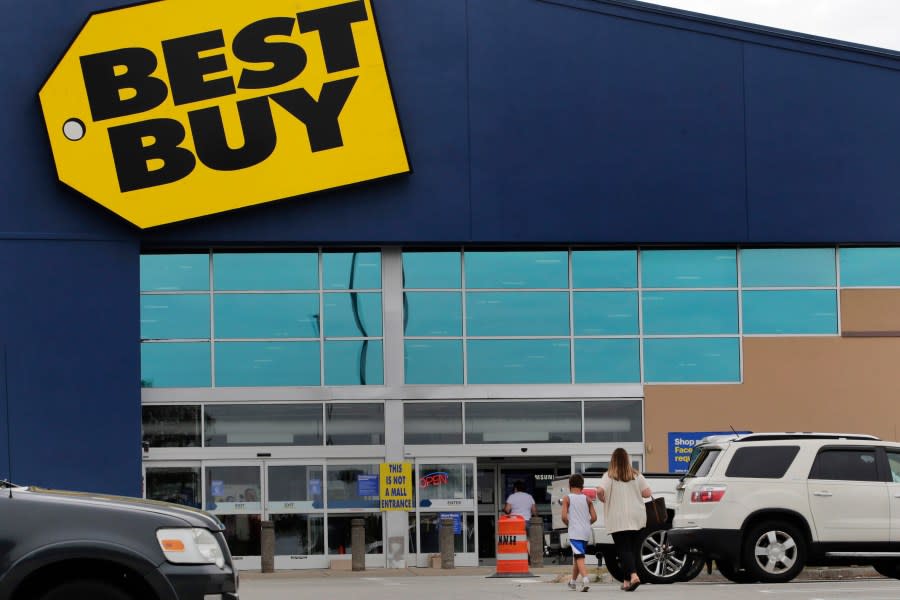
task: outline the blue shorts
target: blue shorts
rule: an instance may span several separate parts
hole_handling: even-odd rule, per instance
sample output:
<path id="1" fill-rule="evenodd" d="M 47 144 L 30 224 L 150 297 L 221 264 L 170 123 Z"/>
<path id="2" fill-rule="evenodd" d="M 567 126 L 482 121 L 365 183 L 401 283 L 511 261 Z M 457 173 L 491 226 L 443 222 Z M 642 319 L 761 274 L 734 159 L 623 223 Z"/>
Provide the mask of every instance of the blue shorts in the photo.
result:
<path id="1" fill-rule="evenodd" d="M 573 556 L 584 556 L 586 553 L 586 541 L 582 540 L 576 540 L 570 539 L 569 542 L 573 552 Z"/>

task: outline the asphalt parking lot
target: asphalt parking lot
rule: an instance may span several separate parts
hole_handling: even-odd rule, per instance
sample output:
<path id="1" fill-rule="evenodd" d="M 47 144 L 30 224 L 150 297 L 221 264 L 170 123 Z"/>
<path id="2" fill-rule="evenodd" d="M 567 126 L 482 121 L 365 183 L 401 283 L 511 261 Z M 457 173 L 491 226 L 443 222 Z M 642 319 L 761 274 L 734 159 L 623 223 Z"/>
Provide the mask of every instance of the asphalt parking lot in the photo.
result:
<path id="1" fill-rule="evenodd" d="M 490 579 L 482 572 L 458 570 L 451 575 L 416 574 L 417 569 L 398 572 L 381 572 L 373 570 L 364 573 L 340 574 L 327 572 L 311 573 L 279 573 L 268 575 L 248 572 L 242 576 L 240 595 L 243 600 L 295 600 L 299 598 L 364 598 L 368 600 L 457 600 L 473 598 L 481 600 L 524 600 L 571 596 L 573 600 L 597 595 L 606 596 L 613 593 L 622 593 L 616 582 L 596 582 L 585 594 L 569 591 L 558 572 L 545 572 L 533 578 Z M 841 600 L 849 598 L 864 600 L 894 600 L 900 597 L 900 581 L 876 577 L 824 580 L 797 580 L 787 584 L 734 584 L 717 577 L 706 577 L 687 583 L 667 585 L 643 585 L 633 593 L 660 599 L 719 600 L 724 597 L 734 600 L 770 600 L 774 598 L 793 600 Z"/>

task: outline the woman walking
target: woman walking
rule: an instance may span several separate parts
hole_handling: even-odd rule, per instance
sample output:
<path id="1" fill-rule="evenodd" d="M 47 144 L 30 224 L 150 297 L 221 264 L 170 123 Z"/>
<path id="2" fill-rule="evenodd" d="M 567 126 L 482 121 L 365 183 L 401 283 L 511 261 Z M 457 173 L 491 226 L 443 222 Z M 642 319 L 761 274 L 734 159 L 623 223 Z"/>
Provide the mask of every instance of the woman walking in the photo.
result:
<path id="1" fill-rule="evenodd" d="M 631 466 L 631 460 L 627 452 L 622 448 L 617 448 L 612 455 L 608 471 L 604 474 L 597 490 L 598 499 L 604 504 L 605 527 L 612 536 L 623 565 L 623 583 L 620 589 L 633 592 L 641 583 L 635 569 L 635 552 L 639 538 L 639 531 L 646 526 L 646 511 L 643 499 L 651 497 L 651 491 L 644 477 Z"/>

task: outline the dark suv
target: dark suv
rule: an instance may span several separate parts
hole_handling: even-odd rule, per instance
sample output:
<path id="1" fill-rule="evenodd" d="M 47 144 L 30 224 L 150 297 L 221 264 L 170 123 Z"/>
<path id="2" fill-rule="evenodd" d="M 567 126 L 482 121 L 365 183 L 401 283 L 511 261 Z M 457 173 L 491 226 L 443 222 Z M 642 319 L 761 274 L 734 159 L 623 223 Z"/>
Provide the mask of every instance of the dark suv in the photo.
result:
<path id="1" fill-rule="evenodd" d="M 238 578 L 222 532 L 223 526 L 215 517 L 201 511 L 166 503 L 127 498 L 20 487 L 0 481 L 0 600 L 238 600 Z"/>

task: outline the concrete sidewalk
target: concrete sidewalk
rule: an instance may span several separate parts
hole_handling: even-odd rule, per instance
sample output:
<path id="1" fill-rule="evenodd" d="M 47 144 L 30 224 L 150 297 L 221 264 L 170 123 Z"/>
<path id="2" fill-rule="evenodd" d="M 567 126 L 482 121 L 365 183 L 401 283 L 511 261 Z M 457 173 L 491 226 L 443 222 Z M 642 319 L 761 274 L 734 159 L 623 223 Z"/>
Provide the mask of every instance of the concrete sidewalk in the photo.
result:
<path id="1" fill-rule="evenodd" d="M 272 573 L 262 573 L 258 571 L 241 571 L 240 578 L 251 580 L 283 580 L 321 578 L 386 577 L 479 576 L 487 577 L 495 573 L 496 569 L 492 566 L 481 566 L 477 567 L 460 567 L 453 569 L 440 569 L 420 567 L 411 567 L 403 569 L 368 569 L 364 571 L 357 571 L 322 569 L 283 571 Z M 803 570 L 794 581 L 836 581 L 858 579 L 883 578 L 870 567 L 810 567 Z M 552 565 L 552 566 L 532 568 L 531 573 L 542 582 L 551 583 L 562 583 L 567 582 L 571 572 L 571 565 Z M 589 566 L 587 570 L 595 582 L 606 583 L 614 581 L 604 567 Z M 704 570 L 693 582 L 728 582 L 714 569 L 711 575 Z"/>

